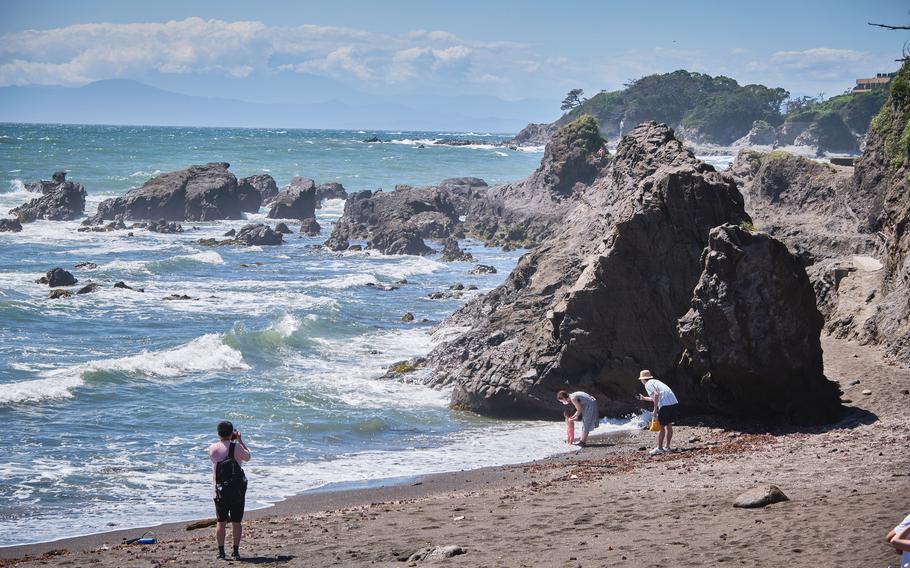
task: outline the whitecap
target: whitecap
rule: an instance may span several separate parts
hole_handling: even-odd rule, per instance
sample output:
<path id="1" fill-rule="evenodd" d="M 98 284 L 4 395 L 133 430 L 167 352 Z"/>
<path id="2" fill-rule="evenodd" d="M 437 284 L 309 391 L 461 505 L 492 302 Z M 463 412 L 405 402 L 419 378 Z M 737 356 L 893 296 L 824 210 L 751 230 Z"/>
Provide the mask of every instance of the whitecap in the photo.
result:
<path id="1" fill-rule="evenodd" d="M 99 371 L 113 371 L 155 377 L 177 377 L 194 372 L 236 369 L 248 369 L 241 352 L 225 344 L 221 334 L 206 334 L 184 345 L 170 350 L 146 351 L 139 354 L 125 357 L 95 361 L 72 367 L 47 372 L 45 378 L 4 384 L 0 386 L 0 404 L 9 404 L 40 401 L 44 399 L 67 398 L 73 396 L 72 390 L 85 384 L 85 374 Z"/>

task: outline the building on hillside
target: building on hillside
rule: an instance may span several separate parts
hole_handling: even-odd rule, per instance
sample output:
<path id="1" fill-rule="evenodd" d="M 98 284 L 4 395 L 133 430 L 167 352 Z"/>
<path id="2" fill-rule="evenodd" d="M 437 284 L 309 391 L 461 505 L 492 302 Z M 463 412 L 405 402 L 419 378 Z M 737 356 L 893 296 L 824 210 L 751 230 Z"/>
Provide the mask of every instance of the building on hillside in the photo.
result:
<path id="1" fill-rule="evenodd" d="M 851 91 L 855 93 L 864 92 L 887 88 L 891 80 L 897 73 L 891 72 L 893 73 L 877 73 L 875 77 L 871 78 L 856 79 L 856 85 Z"/>

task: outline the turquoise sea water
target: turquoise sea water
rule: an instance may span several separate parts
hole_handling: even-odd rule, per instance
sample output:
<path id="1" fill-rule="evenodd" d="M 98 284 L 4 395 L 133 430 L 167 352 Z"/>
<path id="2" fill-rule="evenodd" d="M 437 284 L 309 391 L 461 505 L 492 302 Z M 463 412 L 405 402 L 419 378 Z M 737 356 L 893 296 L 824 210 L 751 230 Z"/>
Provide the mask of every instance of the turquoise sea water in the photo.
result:
<path id="1" fill-rule="evenodd" d="M 247 221 L 184 223 L 184 234 L 77 233 L 79 222 L 35 222 L 18 234 L 0 233 L 0 417 L 4 454 L 0 467 L 0 546 L 210 515 L 208 447 L 218 420 L 232 419 L 253 450 L 248 507 L 257 507 L 322 484 L 453 470 L 534 459 L 565 450 L 560 423 L 494 421 L 447 409 L 448 393 L 407 381 L 380 378 L 388 364 L 428 352 L 436 340 L 428 331 L 466 300 L 428 300 L 426 296 L 458 282 L 477 285 L 480 293 L 500 284 L 521 254 L 464 242 L 479 262 L 498 267 L 498 275 L 468 275 L 473 263 L 441 263 L 437 257 L 391 257 L 363 252 L 335 254 L 313 246 L 326 239 L 344 204 L 333 200 L 317 213 L 324 232 L 319 238 L 289 237 L 281 247 L 202 247 L 195 242 L 241 226 Z M 107 197 L 119 195 L 156 174 L 210 161 L 228 161 L 238 177 L 267 171 L 283 186 L 295 175 L 342 183 L 349 191 L 394 187 L 395 183 L 430 184 L 452 176 L 478 176 L 492 183 L 524 178 L 538 165 L 541 151 L 515 151 L 483 144 L 467 147 L 431 146 L 429 140 L 450 137 L 495 141 L 504 137 L 478 134 L 29 125 L 0 124 L 0 214 L 32 197 L 21 185 L 63 168 L 89 191 L 88 215 Z M 55 265 L 71 270 L 81 283 L 99 282 L 100 292 L 54 301 L 33 281 Z M 142 293 L 112 289 L 117 280 L 146 290 Z M 393 292 L 369 285 L 408 280 Z M 375 135 L 394 142 L 368 145 L 360 141 Z M 188 294 L 191 301 L 163 301 L 169 294 Z M 85 260 L 99 265 L 91 271 L 72 267 Z M 417 323 L 401 323 L 402 313 L 414 312 Z M 264 210 L 248 219 L 264 220 Z"/>

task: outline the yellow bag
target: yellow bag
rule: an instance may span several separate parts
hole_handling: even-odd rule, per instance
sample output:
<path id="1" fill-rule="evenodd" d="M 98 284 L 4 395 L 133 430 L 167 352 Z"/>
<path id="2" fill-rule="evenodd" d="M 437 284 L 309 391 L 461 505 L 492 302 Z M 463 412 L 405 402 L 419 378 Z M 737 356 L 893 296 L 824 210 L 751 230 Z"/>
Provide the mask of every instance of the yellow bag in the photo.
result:
<path id="1" fill-rule="evenodd" d="M 651 432 L 656 432 L 660 431 L 661 427 L 660 423 L 659 423 L 658 419 L 654 418 L 650 421 L 649 430 Z"/>

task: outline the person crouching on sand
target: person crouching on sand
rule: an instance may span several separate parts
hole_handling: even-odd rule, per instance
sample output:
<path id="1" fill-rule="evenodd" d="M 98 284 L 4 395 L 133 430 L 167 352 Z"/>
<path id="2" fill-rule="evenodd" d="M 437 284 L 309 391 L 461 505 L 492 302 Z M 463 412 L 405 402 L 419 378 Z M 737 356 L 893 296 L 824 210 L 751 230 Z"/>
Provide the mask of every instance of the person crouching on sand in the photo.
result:
<path id="1" fill-rule="evenodd" d="M 647 392 L 647 396 L 639 394 L 639 400 L 653 402 L 653 414 L 660 423 L 660 429 L 658 435 L 657 446 L 648 453 L 651 455 L 658 455 L 669 451 L 673 435 L 673 425 L 679 417 L 679 410 L 678 401 L 672 390 L 663 382 L 653 377 L 649 370 L 641 370 L 639 378 Z M 663 445 L 666 438 L 666 446 Z"/>
<path id="2" fill-rule="evenodd" d="M 582 424 L 582 432 L 578 445 L 585 448 L 589 432 L 597 427 L 599 423 L 598 409 L 596 399 L 591 395 L 581 391 L 570 393 L 561 389 L 557 394 L 557 400 L 564 405 L 573 404 L 576 411 L 565 419 L 573 421 L 581 420 Z"/>

